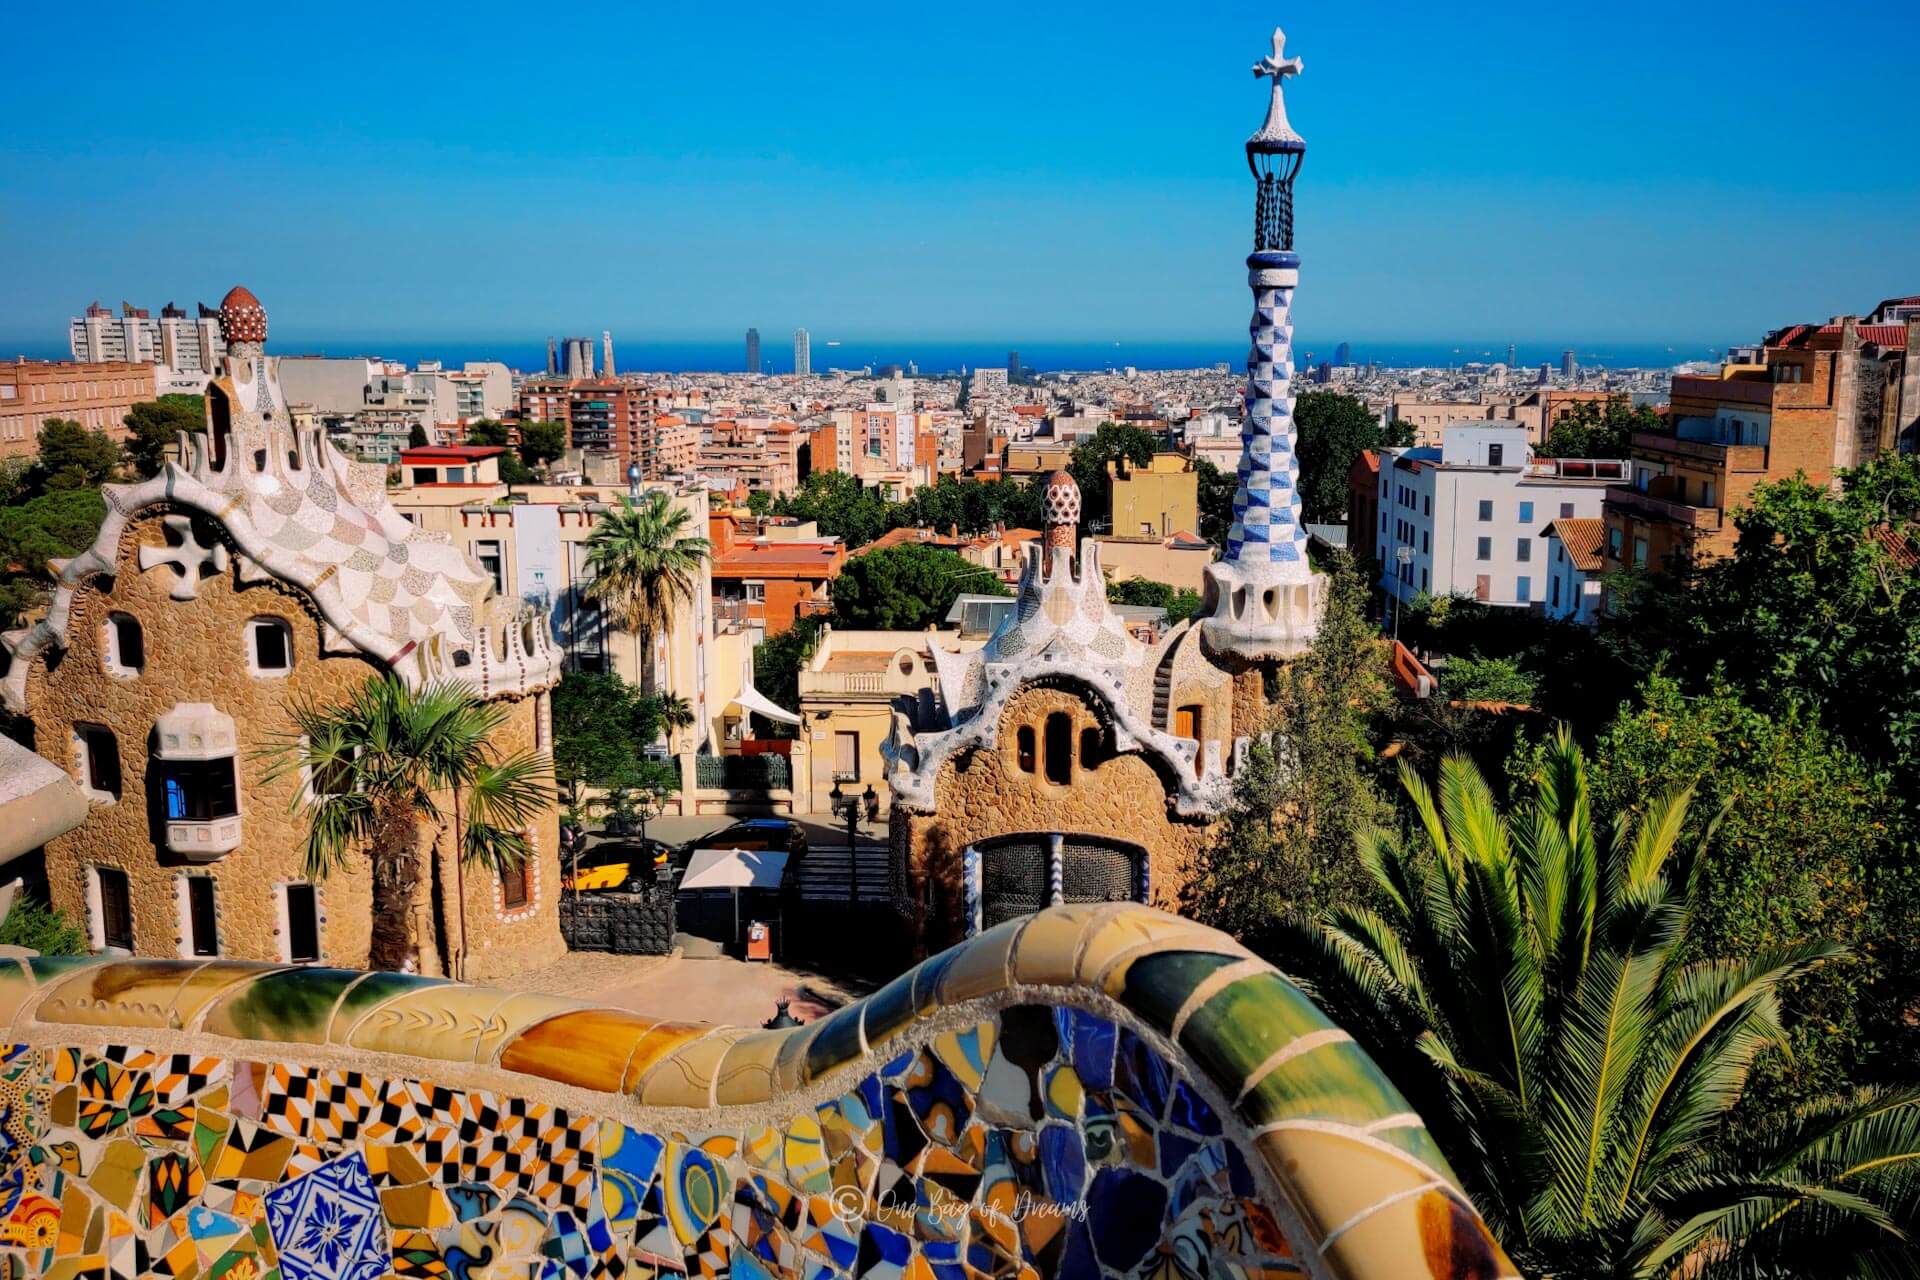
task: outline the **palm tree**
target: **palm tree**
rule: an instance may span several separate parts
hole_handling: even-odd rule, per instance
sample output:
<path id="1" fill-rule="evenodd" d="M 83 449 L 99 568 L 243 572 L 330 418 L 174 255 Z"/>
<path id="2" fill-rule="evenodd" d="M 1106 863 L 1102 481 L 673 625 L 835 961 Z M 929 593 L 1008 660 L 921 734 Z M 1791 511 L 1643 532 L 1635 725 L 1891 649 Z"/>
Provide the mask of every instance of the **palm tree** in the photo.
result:
<path id="1" fill-rule="evenodd" d="M 651 648 L 654 634 L 670 631 L 677 606 L 694 598 L 700 566 L 710 553 L 709 539 L 687 533 L 691 515 L 685 508 L 675 506 L 666 491 L 649 491 L 638 504 L 623 495 L 619 508 L 604 515 L 587 540 L 587 564 L 593 575 L 585 593 L 615 615 L 638 638 L 638 682 L 643 690 L 651 690 Z"/>
<path id="2" fill-rule="evenodd" d="M 338 707 L 300 701 L 290 708 L 294 728 L 269 750 L 268 780 L 297 774 L 309 780 L 290 805 L 294 814 L 306 814 L 305 875 L 319 881 L 364 852 L 371 862 L 373 896 L 369 965 L 377 969 L 403 969 L 419 960 L 414 911 L 422 871 L 421 822 L 444 827 L 443 795 L 453 795 L 461 859 L 497 874 L 520 866 L 531 853 L 527 830 L 545 812 L 553 793 L 544 758 L 532 750 L 502 757 L 491 741 L 511 713 L 507 704 L 481 702 L 472 689 L 457 681 L 438 681 L 415 691 L 393 676 L 369 678 Z"/>
<path id="3" fill-rule="evenodd" d="M 1531 801 L 1503 817 L 1480 773 L 1461 756 L 1441 764 L 1437 798 L 1409 767 L 1400 772 L 1429 849 L 1376 830 L 1361 839 L 1360 856 L 1384 906 L 1348 906 L 1281 930 L 1282 956 L 1415 1100 L 1486 1218 L 1529 1274 L 1616 1277 L 1920 1274 L 1920 1253 L 1906 1234 L 1920 1225 L 1920 1094 L 1869 1095 L 1819 1104 L 1764 1135 L 1757 1150 L 1734 1150 L 1726 1123 L 1757 1053 L 1784 1045 L 1778 989 L 1841 949 L 1816 943 L 1722 961 L 1697 960 L 1688 950 L 1689 902 L 1701 850 L 1676 851 L 1691 789 L 1649 799 L 1642 816 L 1602 831 L 1591 812 L 1583 757 L 1564 729 L 1550 746 Z"/>

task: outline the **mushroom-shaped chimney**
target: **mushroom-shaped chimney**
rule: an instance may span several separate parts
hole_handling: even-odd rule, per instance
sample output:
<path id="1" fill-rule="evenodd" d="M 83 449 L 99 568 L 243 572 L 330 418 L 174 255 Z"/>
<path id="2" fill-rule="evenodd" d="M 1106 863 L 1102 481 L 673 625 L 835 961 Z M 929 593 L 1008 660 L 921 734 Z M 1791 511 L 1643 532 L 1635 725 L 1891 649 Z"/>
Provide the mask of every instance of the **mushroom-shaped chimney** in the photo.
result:
<path id="1" fill-rule="evenodd" d="M 1049 551 L 1057 547 L 1070 550 L 1074 548 L 1077 528 L 1081 515 L 1081 495 L 1077 484 L 1070 474 L 1063 470 L 1055 470 L 1047 478 L 1043 494 L 1044 532 L 1044 546 Z"/>
<path id="2" fill-rule="evenodd" d="M 223 340 L 230 346 L 243 343 L 264 344 L 268 334 L 267 316 L 263 306 L 251 291 L 244 286 L 236 285 L 223 298 L 218 313 Z"/>

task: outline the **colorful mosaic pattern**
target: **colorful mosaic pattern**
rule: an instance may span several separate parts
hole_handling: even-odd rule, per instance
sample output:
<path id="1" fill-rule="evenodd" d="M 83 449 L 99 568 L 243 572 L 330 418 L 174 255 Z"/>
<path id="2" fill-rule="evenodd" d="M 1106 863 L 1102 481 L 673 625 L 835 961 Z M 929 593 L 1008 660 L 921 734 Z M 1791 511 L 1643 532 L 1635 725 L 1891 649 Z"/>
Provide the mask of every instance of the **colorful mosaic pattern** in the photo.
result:
<path id="1" fill-rule="evenodd" d="M 0 964 L 0 1016 L 12 1023 L 0 1060 L 0 1274 L 111 1280 L 377 1280 L 381 1277 L 698 1277 L 702 1280 L 1074 1280 L 1512 1275 L 1512 1270 L 1460 1194 L 1423 1128 L 1363 1054 L 1275 972 L 1221 935 L 1141 906 L 1058 908 L 990 930 L 821 1021 L 780 1033 L 662 1023 L 547 996 L 519 995 L 388 974 L 195 962 L 38 960 Z M 444 1063 L 443 1079 L 410 1077 L 387 1052 Z"/>
<path id="2" fill-rule="evenodd" d="M 1269 561 L 1305 564 L 1307 553 L 1298 492 L 1299 468 L 1295 448 L 1291 304 L 1299 262 L 1292 253 L 1263 253 L 1248 260 L 1254 299 L 1238 480 L 1224 559 L 1235 563 Z"/>

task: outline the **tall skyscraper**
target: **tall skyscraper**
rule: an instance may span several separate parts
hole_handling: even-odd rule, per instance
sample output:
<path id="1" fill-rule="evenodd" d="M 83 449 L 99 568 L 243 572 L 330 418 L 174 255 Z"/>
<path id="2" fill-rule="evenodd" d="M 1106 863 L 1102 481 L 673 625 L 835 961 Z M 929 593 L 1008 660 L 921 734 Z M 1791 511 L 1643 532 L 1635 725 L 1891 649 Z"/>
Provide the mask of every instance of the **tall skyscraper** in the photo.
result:
<path id="1" fill-rule="evenodd" d="M 1563 350 L 1562 363 L 1562 375 L 1570 381 L 1575 380 L 1578 374 L 1578 366 L 1574 349 Z"/>
<path id="2" fill-rule="evenodd" d="M 613 341 L 609 330 L 603 330 L 602 340 L 603 350 L 603 356 L 602 363 L 604 376 L 612 379 L 615 375 L 615 365 Z"/>
<path id="3" fill-rule="evenodd" d="M 796 375 L 806 376 L 811 375 L 810 336 L 806 328 L 797 328 L 794 335 L 794 371 Z"/>
<path id="4" fill-rule="evenodd" d="M 748 372 L 756 374 L 763 372 L 761 354 L 761 340 L 757 327 L 750 327 L 746 330 L 745 343 L 745 364 Z"/>
<path id="5" fill-rule="evenodd" d="M 560 372 L 566 376 L 576 378 L 592 377 L 594 372 L 593 339 L 586 337 L 570 337 L 563 340 L 562 350 L 563 360 Z"/>
<path id="6" fill-rule="evenodd" d="M 1351 348 L 1349 342 L 1343 341 L 1337 345 L 1332 362 L 1333 367 L 1342 368 L 1348 367 L 1351 363 Z"/>
<path id="7" fill-rule="evenodd" d="M 1507 366 L 1510 371 L 1514 369 L 1516 362 L 1517 349 L 1515 344 L 1510 343 L 1507 350 Z"/>
<path id="8" fill-rule="evenodd" d="M 1307 144 L 1288 122 L 1283 95 L 1284 80 L 1301 72 L 1301 60 L 1284 56 L 1284 33 L 1274 30 L 1271 55 L 1255 65 L 1255 74 L 1272 79 L 1267 120 L 1245 143 L 1246 162 L 1256 179 L 1256 244 L 1245 262 L 1254 305 L 1237 484 L 1223 558 L 1205 569 L 1214 606 L 1201 625 L 1214 649 L 1247 660 L 1290 659 L 1307 650 L 1325 608 L 1326 577 L 1311 569 L 1302 519 L 1294 410 L 1291 306 L 1299 277 L 1300 257 L 1294 250 L 1293 193 Z"/>
<path id="9" fill-rule="evenodd" d="M 547 346 L 547 373 L 551 376 L 559 373 L 558 357 L 558 347 L 556 338 L 550 337 Z"/>
<path id="10" fill-rule="evenodd" d="M 1023 374 L 1023 367 L 1021 361 L 1020 354 L 1016 349 L 1008 352 L 1007 364 L 1009 381 L 1019 381 Z"/>

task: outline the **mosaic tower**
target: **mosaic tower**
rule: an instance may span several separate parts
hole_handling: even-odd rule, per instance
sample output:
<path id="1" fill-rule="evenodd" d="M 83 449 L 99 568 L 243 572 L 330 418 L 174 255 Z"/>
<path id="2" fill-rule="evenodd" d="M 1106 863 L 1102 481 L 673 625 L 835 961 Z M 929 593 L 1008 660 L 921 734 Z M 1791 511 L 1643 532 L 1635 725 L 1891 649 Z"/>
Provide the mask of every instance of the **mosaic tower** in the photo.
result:
<path id="1" fill-rule="evenodd" d="M 1324 604 L 1325 579 L 1310 568 L 1301 516 L 1298 461 L 1295 449 L 1291 305 L 1300 263 L 1293 244 L 1293 185 L 1304 157 L 1306 142 L 1288 123 L 1282 91 L 1285 79 L 1302 71 L 1301 59 L 1284 57 L 1284 33 L 1274 30 L 1272 54 L 1253 65 L 1254 75 L 1272 80 L 1266 123 L 1245 142 L 1245 154 L 1257 185 L 1254 251 L 1246 258 L 1254 305 L 1233 520 L 1223 558 L 1207 570 L 1204 634 L 1212 648 L 1251 661 L 1292 658 L 1305 650 L 1314 636 Z"/>

